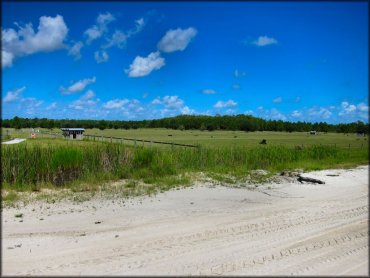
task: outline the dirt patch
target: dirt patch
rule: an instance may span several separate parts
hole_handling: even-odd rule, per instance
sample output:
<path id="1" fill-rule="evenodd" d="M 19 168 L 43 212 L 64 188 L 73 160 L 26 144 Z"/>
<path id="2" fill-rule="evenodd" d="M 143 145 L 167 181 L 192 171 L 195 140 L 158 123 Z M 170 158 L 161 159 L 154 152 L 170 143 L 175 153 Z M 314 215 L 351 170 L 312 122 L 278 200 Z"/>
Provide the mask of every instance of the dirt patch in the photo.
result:
<path id="1" fill-rule="evenodd" d="M 353 275 L 364 276 L 368 274 L 368 166 L 349 170 L 330 170 L 306 173 L 307 177 L 323 180 L 325 184 L 298 183 L 296 177 L 279 176 L 284 179 L 296 179 L 289 182 L 260 184 L 256 190 L 197 184 L 187 188 L 158 194 L 154 197 L 138 197 L 127 199 L 102 199 L 98 197 L 80 204 L 65 202 L 50 204 L 39 202 L 24 207 L 3 209 L 2 260 L 3 275 L 198 275 L 281 275 Z M 14 215 L 23 214 L 22 221 Z"/>

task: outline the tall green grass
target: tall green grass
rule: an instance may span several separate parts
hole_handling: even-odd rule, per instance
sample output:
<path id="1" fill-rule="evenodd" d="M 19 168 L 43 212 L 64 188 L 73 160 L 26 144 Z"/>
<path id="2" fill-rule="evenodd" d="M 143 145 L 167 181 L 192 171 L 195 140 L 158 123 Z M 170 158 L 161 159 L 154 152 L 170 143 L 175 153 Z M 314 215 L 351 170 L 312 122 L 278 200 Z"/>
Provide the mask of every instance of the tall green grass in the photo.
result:
<path id="1" fill-rule="evenodd" d="M 24 144 L 3 146 L 1 163 L 2 171 L 2 182 L 8 186 L 21 188 L 27 185 L 51 184 L 55 186 L 61 186 L 78 181 L 84 182 L 94 180 L 102 181 L 125 178 L 142 179 L 150 181 L 187 172 L 210 172 L 225 173 L 242 176 L 255 169 L 265 169 L 271 171 L 293 168 L 305 168 L 316 169 L 332 167 L 339 165 L 368 163 L 368 150 L 346 150 L 328 146 L 312 146 L 301 149 L 292 148 L 284 146 L 259 146 L 253 149 L 240 147 L 205 148 L 201 147 L 197 149 L 179 148 L 171 149 L 140 147 L 134 147 L 115 143 L 93 144 L 86 143 L 85 145 L 42 145 L 38 144 L 30 145 Z"/>

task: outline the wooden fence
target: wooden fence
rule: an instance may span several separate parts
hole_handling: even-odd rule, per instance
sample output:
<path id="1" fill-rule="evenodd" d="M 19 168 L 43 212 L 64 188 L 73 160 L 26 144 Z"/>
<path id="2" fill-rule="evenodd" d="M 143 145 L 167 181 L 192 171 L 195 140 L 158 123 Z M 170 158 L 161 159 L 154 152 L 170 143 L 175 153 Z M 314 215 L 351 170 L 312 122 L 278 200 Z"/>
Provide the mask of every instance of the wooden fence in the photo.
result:
<path id="1" fill-rule="evenodd" d="M 44 137 L 59 138 L 64 138 L 63 134 L 61 133 L 54 132 L 50 131 L 41 130 L 37 133 L 42 135 L 41 136 L 41 137 L 46 136 Z"/>
<path id="2" fill-rule="evenodd" d="M 143 146 L 145 142 L 146 143 L 150 145 L 154 144 L 171 145 L 172 147 L 177 146 L 194 148 L 198 148 L 200 146 L 188 144 L 183 144 L 171 142 L 156 141 L 152 140 L 137 139 L 121 137 L 110 137 L 95 135 L 89 135 L 85 134 L 84 137 L 85 139 L 93 141 L 102 141 L 114 143 L 121 143 L 130 142 L 134 144 L 136 147 L 141 142 Z"/>

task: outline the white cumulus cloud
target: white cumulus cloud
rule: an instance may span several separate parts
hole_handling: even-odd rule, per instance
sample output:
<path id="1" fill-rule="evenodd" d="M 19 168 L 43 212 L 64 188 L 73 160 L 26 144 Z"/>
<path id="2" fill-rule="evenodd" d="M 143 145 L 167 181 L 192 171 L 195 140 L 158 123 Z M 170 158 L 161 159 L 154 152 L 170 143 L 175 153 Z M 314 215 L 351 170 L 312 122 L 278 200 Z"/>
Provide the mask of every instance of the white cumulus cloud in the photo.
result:
<path id="1" fill-rule="evenodd" d="M 252 42 L 252 43 L 256 45 L 257 46 L 261 47 L 274 44 L 276 44 L 279 42 L 274 38 L 265 36 L 261 36 L 257 38 L 258 39 Z"/>
<path id="2" fill-rule="evenodd" d="M 214 106 L 214 108 L 226 108 L 233 107 L 237 106 L 237 103 L 236 102 L 232 100 L 229 100 L 225 102 L 223 101 L 218 101 Z"/>
<path id="3" fill-rule="evenodd" d="M 85 45 L 80 41 L 78 41 L 69 48 L 68 55 L 73 56 L 75 60 L 79 60 L 81 57 L 81 48 Z"/>
<path id="4" fill-rule="evenodd" d="M 159 42 L 158 45 L 158 49 L 163 52 L 183 51 L 194 37 L 196 36 L 197 32 L 198 31 L 194 28 L 190 27 L 191 28 L 183 29 L 179 28 L 174 30 L 172 29 L 166 32 L 166 33 Z"/>
<path id="5" fill-rule="evenodd" d="M 91 26 L 91 27 L 84 32 L 84 33 L 87 38 L 85 43 L 89 44 L 93 41 L 99 38 L 105 33 L 109 30 L 107 27 L 109 23 L 115 20 L 114 16 L 108 12 L 103 14 L 99 14 L 96 20 L 96 25 Z"/>
<path id="6" fill-rule="evenodd" d="M 324 107 L 317 107 L 315 106 L 307 110 L 308 116 L 316 118 L 329 119 L 331 117 L 332 113 L 333 112 L 329 111 L 330 110 Z"/>
<path id="7" fill-rule="evenodd" d="M 347 101 L 342 101 L 341 104 L 340 109 L 338 113 L 339 116 L 343 117 L 348 121 L 354 121 L 360 119 L 366 120 L 368 121 L 369 116 L 368 114 L 369 110 L 369 106 L 366 104 L 362 102 L 357 104 L 352 104 Z"/>
<path id="8" fill-rule="evenodd" d="M 139 33 L 143 29 L 146 24 L 146 20 L 145 22 L 144 18 L 140 18 L 135 21 L 135 27 L 131 29 L 126 32 L 127 35 L 126 35 L 128 38 L 135 34 Z"/>
<path id="9" fill-rule="evenodd" d="M 103 105 L 103 108 L 108 109 L 118 109 L 122 108 L 122 107 L 130 102 L 128 99 L 115 99 L 107 102 Z"/>
<path id="10" fill-rule="evenodd" d="M 32 97 L 30 98 L 22 98 L 21 101 L 21 108 L 26 114 L 30 115 L 34 115 L 40 108 L 39 107 L 45 102 Z"/>
<path id="11" fill-rule="evenodd" d="M 185 115 L 188 115 L 195 114 L 195 110 L 188 107 L 189 106 L 185 106 L 181 109 L 181 113 Z"/>
<path id="12" fill-rule="evenodd" d="M 368 112 L 369 110 L 369 106 L 364 103 L 359 103 L 356 107 L 359 111 L 364 112 Z"/>
<path id="13" fill-rule="evenodd" d="M 246 72 L 236 69 L 234 71 L 234 75 L 237 79 L 238 78 L 246 76 Z"/>
<path id="14" fill-rule="evenodd" d="M 60 89 L 60 91 L 63 95 L 67 95 L 82 91 L 90 84 L 95 83 L 96 79 L 95 75 L 94 77 L 89 79 L 89 78 L 81 80 L 78 81 L 73 84 L 67 88 L 64 88 L 63 85 Z"/>
<path id="15" fill-rule="evenodd" d="M 285 115 L 283 114 L 278 110 L 274 108 L 273 107 L 270 111 L 270 118 L 276 120 L 281 120 L 285 121 L 287 119 Z"/>
<path id="16" fill-rule="evenodd" d="M 46 110 L 53 110 L 57 108 L 57 104 L 58 103 L 55 102 L 51 103 L 47 108 L 46 106 Z"/>
<path id="17" fill-rule="evenodd" d="M 157 97 L 150 102 L 152 106 L 148 106 L 147 112 L 152 115 L 156 117 L 161 117 L 174 116 L 180 114 L 195 114 L 195 110 L 190 108 L 189 106 L 186 106 L 184 100 L 175 95 L 166 95 L 168 96 L 161 97 Z M 160 105 L 162 106 L 160 110 L 154 109 L 153 110 L 153 105 Z"/>
<path id="18" fill-rule="evenodd" d="M 162 104 L 162 102 L 160 98 L 161 97 L 158 97 L 154 99 L 151 103 L 151 104 L 156 105 Z"/>
<path id="19" fill-rule="evenodd" d="M 165 65 L 165 59 L 160 56 L 160 52 L 156 51 L 158 52 L 153 52 L 151 53 L 146 57 L 137 56 L 132 63 L 129 68 L 125 70 L 125 73 L 130 77 L 142 77 L 150 74 L 153 70 L 158 70 Z"/>
<path id="20" fill-rule="evenodd" d="M 256 113 L 252 110 L 247 110 L 243 113 L 246 115 L 253 115 Z"/>
<path id="21" fill-rule="evenodd" d="M 272 102 L 277 103 L 281 103 L 282 101 L 282 97 L 278 97 L 272 100 L 274 101 Z"/>
<path id="22" fill-rule="evenodd" d="M 119 30 L 116 30 L 113 34 L 111 38 L 107 39 L 108 43 L 102 47 L 105 48 L 109 48 L 113 46 L 117 46 L 119 48 L 123 48 L 124 44 L 125 45 L 128 38 L 128 36 L 123 32 Z"/>
<path id="23" fill-rule="evenodd" d="M 278 120 L 283 120 L 283 121 L 287 120 L 287 117 L 282 113 L 278 110 L 274 108 L 270 109 L 266 109 L 262 106 L 258 106 L 260 107 L 257 107 L 256 116 L 259 117 L 267 119 Z"/>
<path id="24" fill-rule="evenodd" d="M 295 118 L 298 118 L 302 116 L 302 112 L 301 112 L 298 110 L 294 110 L 293 112 L 292 110 L 291 116 Z"/>
<path id="25" fill-rule="evenodd" d="M 95 95 L 95 93 L 91 90 L 89 90 L 77 100 L 73 102 L 68 106 L 71 108 L 78 110 L 83 110 L 88 107 L 96 106 L 100 101 L 100 99 L 94 99 Z"/>
<path id="26" fill-rule="evenodd" d="M 63 43 L 68 33 L 68 29 L 62 16 L 56 15 L 55 17 L 43 16 L 39 17 L 39 23 L 36 33 L 31 22 L 23 26 L 17 25 L 19 29 L 18 31 L 11 28 L 7 29 L 2 29 L 2 57 L 3 61 L 2 66 L 7 67 L 11 66 L 15 58 L 39 52 L 49 52 L 67 47 Z"/>
<path id="27" fill-rule="evenodd" d="M 177 96 L 164 96 L 162 99 L 162 104 L 164 104 L 165 108 L 172 109 L 177 109 L 181 108 L 184 104 L 184 101 Z"/>
<path id="28" fill-rule="evenodd" d="M 355 105 L 351 104 L 350 105 L 347 101 L 343 101 L 341 104 L 341 106 L 342 110 L 339 113 L 339 115 L 349 114 L 353 112 L 357 109 Z"/>
<path id="29" fill-rule="evenodd" d="M 216 94 L 216 91 L 212 89 L 206 89 L 202 90 L 203 95 L 204 94 L 209 94 L 207 95 L 212 94 Z"/>
<path id="30" fill-rule="evenodd" d="M 107 52 L 103 50 L 104 51 L 97 51 L 94 53 L 94 57 L 97 63 L 103 63 L 108 61 L 109 57 L 108 53 Z"/>
<path id="31" fill-rule="evenodd" d="M 2 50 L 2 66 L 3 68 L 7 67 L 11 67 L 13 63 L 14 55 L 10 52 L 8 52 L 4 50 Z"/>
<path id="32" fill-rule="evenodd" d="M 3 100 L 6 103 L 13 102 L 20 99 L 22 92 L 27 88 L 24 86 L 20 88 L 13 91 L 8 91 L 6 95 Z"/>
<path id="33" fill-rule="evenodd" d="M 139 19 L 135 21 L 135 27 L 124 32 L 120 30 L 115 30 L 115 31 L 110 38 L 106 38 L 107 42 L 106 44 L 101 47 L 105 49 L 115 46 L 119 48 L 123 48 L 126 44 L 127 40 L 132 36 L 140 32 L 144 27 L 146 23 L 144 19 L 145 18 L 139 18 Z"/>

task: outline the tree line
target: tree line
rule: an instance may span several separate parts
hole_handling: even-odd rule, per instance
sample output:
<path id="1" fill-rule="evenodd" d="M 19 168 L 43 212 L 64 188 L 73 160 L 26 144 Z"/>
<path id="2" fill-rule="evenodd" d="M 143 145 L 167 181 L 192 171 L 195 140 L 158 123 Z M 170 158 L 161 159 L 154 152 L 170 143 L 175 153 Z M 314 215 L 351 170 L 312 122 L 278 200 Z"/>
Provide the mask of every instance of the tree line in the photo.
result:
<path id="1" fill-rule="evenodd" d="M 329 124 L 325 122 L 293 122 L 278 120 L 266 120 L 248 115 L 218 115 L 214 116 L 198 115 L 180 115 L 178 116 L 159 119 L 134 121 L 114 120 L 88 120 L 66 119 L 28 118 L 15 117 L 12 119 L 2 119 L 1 127 L 18 129 L 23 128 L 62 128 L 79 127 L 87 129 L 96 128 L 103 130 L 108 128 L 119 129 L 156 128 L 163 128 L 183 130 L 206 130 L 210 131 L 217 130 L 237 130 L 249 132 L 258 131 L 264 131 L 307 132 L 313 130 L 320 132 L 357 133 L 362 133 L 369 134 L 369 123 L 365 123 L 360 121 L 349 123 Z"/>

